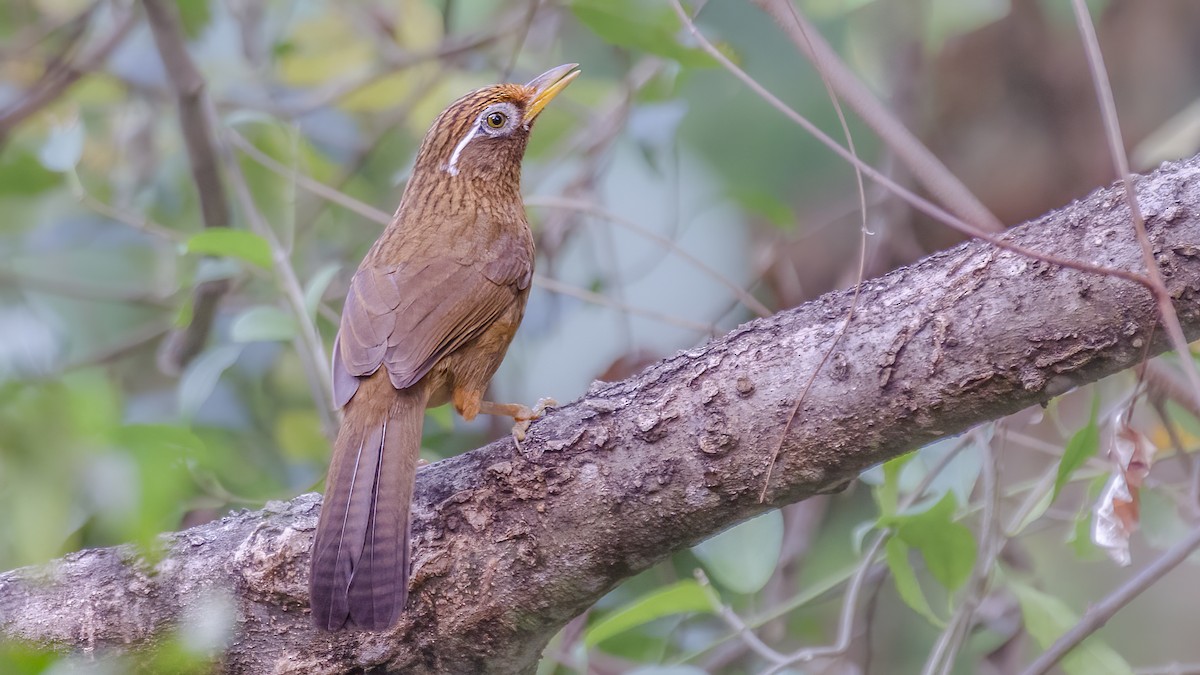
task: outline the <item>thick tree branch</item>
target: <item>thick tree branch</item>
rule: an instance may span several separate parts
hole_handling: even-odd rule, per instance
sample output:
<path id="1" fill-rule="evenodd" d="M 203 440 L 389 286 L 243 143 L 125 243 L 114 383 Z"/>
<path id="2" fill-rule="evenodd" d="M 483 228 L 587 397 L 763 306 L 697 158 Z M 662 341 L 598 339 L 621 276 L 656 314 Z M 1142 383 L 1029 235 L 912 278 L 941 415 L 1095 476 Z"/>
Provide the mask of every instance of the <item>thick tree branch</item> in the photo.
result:
<path id="1" fill-rule="evenodd" d="M 1135 282 L 1042 263 L 982 242 L 969 242 L 864 284 L 858 310 L 844 338 L 811 389 L 782 445 L 764 505 L 757 499 L 770 456 L 794 401 L 846 316 L 851 294 L 840 292 L 741 327 L 724 337 L 672 357 L 621 383 L 594 385 L 584 397 L 534 424 L 523 458 L 507 439 L 425 468 L 419 474 L 414 517 L 415 568 L 410 609 L 392 635 L 318 633 L 309 627 L 306 606 L 307 557 L 320 500 L 313 494 L 164 537 L 165 557 L 149 568 L 125 548 L 79 552 L 42 568 L 27 568 L 0 575 L 0 635 L 91 650 L 151 643 L 191 607 L 214 595 L 230 598 L 237 616 L 223 664 L 229 672 L 335 673 L 386 666 L 412 673 L 528 673 L 552 634 L 615 585 L 667 556 L 757 512 L 840 488 L 868 466 L 1129 367 L 1165 347 L 1150 293 Z M 1200 157 L 1166 166 L 1137 182 L 1140 203 L 1166 284 L 1189 339 L 1200 334 Z M 1141 255 L 1120 188 L 1107 188 L 1005 235 L 1023 247 L 1141 274 Z"/>

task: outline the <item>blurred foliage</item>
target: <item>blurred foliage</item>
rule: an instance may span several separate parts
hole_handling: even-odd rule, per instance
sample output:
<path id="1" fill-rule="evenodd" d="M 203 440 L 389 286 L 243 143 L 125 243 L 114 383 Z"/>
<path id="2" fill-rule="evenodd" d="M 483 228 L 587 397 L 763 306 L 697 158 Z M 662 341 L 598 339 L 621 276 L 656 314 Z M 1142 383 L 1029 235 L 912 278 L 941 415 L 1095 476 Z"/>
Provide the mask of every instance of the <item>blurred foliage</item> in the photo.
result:
<path id="1" fill-rule="evenodd" d="M 690 39 L 673 10 L 663 0 L 359 0 L 355 2 L 176 0 L 189 50 L 205 77 L 218 131 L 231 143 L 265 232 L 235 199 L 232 229 L 205 229 L 167 73 L 142 18 L 97 61 L 75 64 L 83 76 L 14 125 L 5 121 L 66 62 L 117 34 L 124 3 L 83 0 L 17 0 L 0 5 L 0 396 L 0 569 L 35 564 L 81 548 L 133 542 L 153 557 L 156 535 L 319 487 L 328 456 L 327 393 L 319 385 L 349 274 L 382 228 L 367 212 L 308 190 L 312 180 L 387 214 L 398 201 L 417 145 L 433 117 L 454 97 L 478 85 L 527 77 L 566 60 L 582 62 L 584 74 L 538 122 L 523 174 L 544 273 L 568 292 L 535 291 L 524 326 L 492 388 L 498 400 L 573 399 L 595 378 L 612 379 L 751 318 L 717 274 L 779 309 L 854 282 L 859 234 L 853 171 L 735 80 Z M 720 616 L 731 611 L 781 652 L 832 642 L 845 592 L 861 576 L 865 620 L 839 664 L 794 665 L 795 672 L 917 672 L 968 602 L 979 608 L 949 672 L 976 673 L 1049 644 L 1124 576 L 1092 545 L 1093 508 L 1111 468 L 1096 456 L 1110 440 L 1117 415 L 1136 394 L 1133 376 L 1120 377 L 876 468 L 844 495 L 817 498 L 746 522 L 628 581 L 550 643 L 539 673 L 759 673 L 766 664 Z M 1060 0 L 800 0 L 796 5 L 887 103 L 1005 223 L 1033 217 L 1110 180 L 1112 174 L 1069 4 Z M 1139 166 L 1194 153 L 1200 145 L 1200 5 L 1189 0 L 1091 1 L 1130 149 Z M 699 28 L 773 93 L 826 130 L 840 129 L 822 81 L 767 16 L 746 2 L 709 2 L 698 17 Z M 1198 581 L 1189 568 L 1118 616 L 1062 665 L 1068 673 L 1130 672 L 1130 664 L 1199 661 L 1200 647 L 1148 627 L 1188 623 L 1194 604 L 1164 586 Z M 232 609 L 209 600 L 198 602 L 192 627 L 127 660 L 88 665 L 22 645 L 0 645 L 0 672 L 207 672 L 231 628 Z M 1185 472 L 1196 464 L 1189 453 L 1167 452 L 1142 494 L 1143 537 L 1133 540 L 1136 561 L 1178 541 L 1197 519 Z M 869 185 L 868 275 L 879 274 L 956 240 Z M 163 365 L 162 336 L 193 321 L 193 288 L 216 279 L 229 283 L 202 351 L 177 373 Z M 423 452 L 435 461 L 507 432 L 503 421 L 461 422 L 445 407 L 429 411 Z M 1161 419 L 1140 406 L 1134 420 L 1162 448 L 1195 449 L 1200 423 L 1172 404 Z M 912 180 L 853 115 L 849 122 L 859 153 L 903 182 Z M 607 214 L 538 204 L 547 194 L 595 203 Z M 706 271 L 638 232 L 642 228 L 705 262 Z M 322 338 L 321 351 L 305 347 L 309 328 Z"/>

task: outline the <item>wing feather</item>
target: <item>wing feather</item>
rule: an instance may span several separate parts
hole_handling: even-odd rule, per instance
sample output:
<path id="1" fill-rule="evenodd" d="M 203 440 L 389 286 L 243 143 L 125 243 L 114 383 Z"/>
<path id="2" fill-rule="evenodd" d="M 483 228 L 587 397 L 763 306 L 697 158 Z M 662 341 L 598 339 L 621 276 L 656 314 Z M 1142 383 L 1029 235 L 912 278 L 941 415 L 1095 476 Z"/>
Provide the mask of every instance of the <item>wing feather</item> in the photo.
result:
<path id="1" fill-rule="evenodd" d="M 521 246 L 515 237 L 486 251 L 488 259 L 469 262 L 450 256 L 431 256 L 384 266 L 364 263 L 351 280 L 333 352 L 334 400 L 340 408 L 356 393 L 358 379 L 372 374 L 384 365 L 395 388 L 407 388 L 424 376 L 441 358 L 478 336 L 515 302 L 528 286 L 532 271 L 532 244 Z"/>

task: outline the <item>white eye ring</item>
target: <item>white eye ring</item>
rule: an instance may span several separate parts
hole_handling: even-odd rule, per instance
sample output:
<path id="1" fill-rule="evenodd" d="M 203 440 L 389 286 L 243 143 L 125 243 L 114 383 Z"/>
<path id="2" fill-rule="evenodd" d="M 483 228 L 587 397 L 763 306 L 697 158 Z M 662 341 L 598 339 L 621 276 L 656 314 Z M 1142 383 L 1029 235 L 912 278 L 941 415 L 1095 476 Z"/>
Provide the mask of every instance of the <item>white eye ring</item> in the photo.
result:
<path id="1" fill-rule="evenodd" d="M 515 130 L 520 117 L 520 111 L 512 102 L 502 102 L 491 105 L 478 116 L 477 121 L 458 142 L 453 150 L 449 159 L 443 170 L 453 176 L 458 176 L 458 161 L 462 153 L 470 142 L 478 136 L 503 137 L 509 135 Z"/>
<path id="2" fill-rule="evenodd" d="M 502 135 L 512 130 L 519 115 L 515 106 L 511 103 L 503 102 L 489 107 L 480 115 L 477 128 L 488 135 Z"/>

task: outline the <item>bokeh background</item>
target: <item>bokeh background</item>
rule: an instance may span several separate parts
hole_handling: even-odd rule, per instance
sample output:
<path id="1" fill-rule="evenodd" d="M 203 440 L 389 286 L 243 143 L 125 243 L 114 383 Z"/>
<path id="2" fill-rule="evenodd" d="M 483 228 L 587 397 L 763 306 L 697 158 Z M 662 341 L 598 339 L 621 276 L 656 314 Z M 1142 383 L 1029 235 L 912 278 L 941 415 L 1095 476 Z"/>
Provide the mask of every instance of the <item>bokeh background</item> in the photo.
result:
<path id="1" fill-rule="evenodd" d="M 584 73 L 540 118 L 525 163 L 523 184 L 539 249 L 537 282 L 524 323 L 493 386 L 492 399 L 571 401 L 595 379 L 613 380 L 755 317 L 855 283 L 865 240 L 865 275 L 876 276 L 961 240 L 868 181 L 865 238 L 854 171 L 698 48 L 668 3 L 658 0 L 176 0 L 185 44 L 199 71 L 220 157 L 230 233 L 206 227 L 171 81 L 139 3 L 97 0 L 8 0 L 0 15 L 0 570 L 40 563 L 81 548 L 133 542 L 153 557 L 155 535 L 321 488 L 335 419 L 329 410 L 326 358 L 349 276 L 400 198 L 417 144 L 436 113 L 459 94 L 499 80 L 523 81 L 561 62 L 580 62 Z M 1117 416 L 1139 390 L 1127 373 L 876 471 L 841 495 L 817 498 L 756 519 L 629 581 L 565 630 L 549 646 L 539 673 L 758 673 L 768 665 L 715 614 L 714 597 L 782 652 L 832 642 L 848 578 L 867 565 L 858 623 L 847 655 L 791 667 L 792 673 L 920 673 L 957 608 L 974 601 L 978 615 L 945 673 L 1012 672 L 1131 573 L 1095 550 L 1088 535 L 1095 498 L 1111 470 L 1103 452 Z M 1007 226 L 1036 216 L 1115 179 L 1081 42 L 1068 0 L 799 0 L 796 7 L 897 117 Z M 1090 2 L 1134 171 L 1200 150 L 1200 4 L 1192 0 L 1095 0 Z M 1196 625 L 1200 575 L 1187 563 L 1113 619 L 1066 668 L 1068 672 L 1200 672 Z M 698 10 L 698 28 L 761 84 L 838 140 L 845 139 L 821 77 L 766 14 L 749 1 L 713 0 Z M 1134 411 L 1137 427 L 1163 449 L 1143 494 L 1141 533 L 1132 538 L 1134 570 L 1197 525 L 1193 417 L 1164 398 L 1159 416 L 1147 400 Z M 166 635 L 135 660 L 151 672 L 207 672 L 230 626 L 196 637 Z M 507 433 L 503 419 L 465 423 L 443 408 L 428 412 L 423 453 L 432 462 Z M 0 647 L 1 672 L 125 671 L 131 660 L 87 665 L 24 644 Z M 849 113 L 849 127 L 860 155 L 904 186 L 916 183 L 883 143 Z M 986 588 L 965 584 L 980 535 L 990 532 L 1000 559 Z M 871 564 L 863 552 L 888 527 L 906 546 Z M 1073 442 L 1085 458 L 1060 492 L 1053 486 L 1064 450 Z"/>

